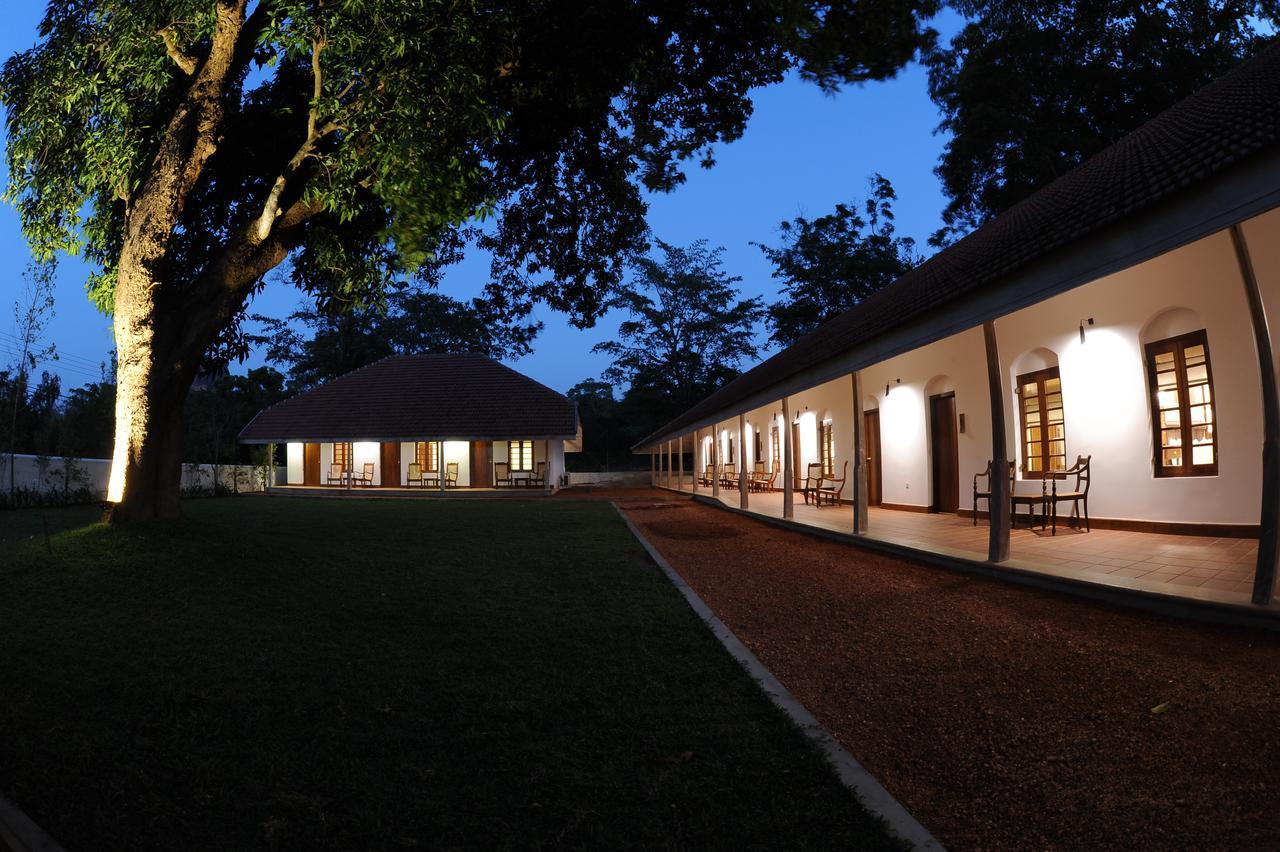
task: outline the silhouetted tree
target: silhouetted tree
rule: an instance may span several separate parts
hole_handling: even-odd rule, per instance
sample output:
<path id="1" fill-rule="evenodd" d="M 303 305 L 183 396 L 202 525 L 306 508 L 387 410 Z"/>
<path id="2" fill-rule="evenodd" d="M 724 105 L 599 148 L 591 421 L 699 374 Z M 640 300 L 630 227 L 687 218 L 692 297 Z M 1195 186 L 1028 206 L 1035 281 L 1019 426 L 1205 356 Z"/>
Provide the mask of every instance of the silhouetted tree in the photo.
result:
<path id="1" fill-rule="evenodd" d="M 724 248 L 709 249 L 704 239 L 684 248 L 656 240 L 661 257 L 638 255 L 631 260 L 633 275 L 610 302 L 610 307 L 627 313 L 615 339 L 597 344 L 592 351 L 609 355 L 613 363 L 603 372 L 604 381 L 629 387 L 622 404 L 631 422 L 656 427 L 712 392 L 738 374 L 741 364 L 758 356 L 755 327 L 765 313 L 759 298 L 742 299 L 736 285 L 741 279 L 725 272 L 721 258 Z"/>
<path id="2" fill-rule="evenodd" d="M 769 307 L 767 322 L 772 343 L 785 347 L 888 284 L 919 262 L 913 238 L 895 236 L 892 204 L 897 197 L 889 180 L 878 174 L 869 179 L 871 193 L 858 205 L 838 204 L 834 212 L 811 220 L 801 216 L 778 226 L 782 244 L 777 248 L 755 243 L 774 267 L 773 277 L 783 282 L 782 299 Z"/>
<path id="3" fill-rule="evenodd" d="M 928 54 L 930 95 L 944 115 L 939 129 L 951 135 L 936 171 L 948 198 L 943 227 L 930 240 L 942 246 L 989 220 L 1226 71 L 1265 44 L 1274 30 L 1257 19 L 1277 21 L 1275 0 L 1205 0 L 1162 2 L 1147 0 L 954 0 L 953 7 L 971 19 L 946 47 Z"/>

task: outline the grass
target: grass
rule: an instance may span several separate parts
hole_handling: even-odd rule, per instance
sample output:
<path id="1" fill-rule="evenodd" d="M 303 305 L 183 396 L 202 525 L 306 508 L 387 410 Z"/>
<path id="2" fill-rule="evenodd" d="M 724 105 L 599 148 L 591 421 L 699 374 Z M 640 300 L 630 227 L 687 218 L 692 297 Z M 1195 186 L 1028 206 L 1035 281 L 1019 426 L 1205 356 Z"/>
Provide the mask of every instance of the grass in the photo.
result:
<path id="1" fill-rule="evenodd" d="M 47 510 L 53 554 L 48 555 L 39 512 L 0 512 L 0 790 L 70 849 L 477 848 L 890 848 L 893 844 L 836 779 L 814 749 L 723 650 L 638 546 L 610 506 L 596 501 L 393 502 L 243 498 L 192 501 L 181 522 L 131 529 L 106 528 L 89 508 Z"/>

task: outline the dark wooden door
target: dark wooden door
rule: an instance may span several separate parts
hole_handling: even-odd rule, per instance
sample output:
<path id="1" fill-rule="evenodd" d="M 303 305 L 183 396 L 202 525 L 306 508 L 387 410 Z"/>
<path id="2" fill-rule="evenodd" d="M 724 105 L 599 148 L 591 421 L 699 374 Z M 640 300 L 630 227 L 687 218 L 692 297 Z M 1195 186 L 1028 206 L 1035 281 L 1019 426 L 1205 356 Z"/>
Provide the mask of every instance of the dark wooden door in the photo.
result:
<path id="1" fill-rule="evenodd" d="M 955 513 L 958 509 L 959 476 L 958 471 L 958 435 L 956 421 L 956 410 L 954 392 L 930 397 L 931 444 L 932 466 L 932 511 Z"/>
<path id="2" fill-rule="evenodd" d="M 401 448 L 399 442 L 382 442 L 380 450 L 380 469 L 381 485 L 385 487 L 400 487 L 401 457 Z"/>
<path id="3" fill-rule="evenodd" d="M 470 486 L 475 487 L 492 487 L 492 442 L 487 441 L 471 442 Z"/>
<path id="4" fill-rule="evenodd" d="M 880 442 L 880 420 L 878 408 L 864 412 L 864 426 L 865 460 L 868 487 L 867 502 L 869 506 L 882 504 L 881 440 Z"/>
<path id="5" fill-rule="evenodd" d="M 303 484 L 309 486 L 320 486 L 320 443 L 305 443 L 303 459 Z"/>

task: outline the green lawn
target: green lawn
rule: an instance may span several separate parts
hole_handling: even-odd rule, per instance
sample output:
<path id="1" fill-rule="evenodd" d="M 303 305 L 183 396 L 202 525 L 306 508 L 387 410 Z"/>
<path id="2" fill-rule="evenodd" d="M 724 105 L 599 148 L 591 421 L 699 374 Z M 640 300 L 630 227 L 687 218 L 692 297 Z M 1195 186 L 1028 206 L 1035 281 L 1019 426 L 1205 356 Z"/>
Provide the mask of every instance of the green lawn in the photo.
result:
<path id="1" fill-rule="evenodd" d="M 891 845 L 809 745 L 727 655 L 634 541 L 610 505 L 598 502 L 352 501 L 248 498 L 190 501 L 183 522 L 130 530 L 107 529 L 89 509 L 49 510 L 53 555 L 47 554 L 39 512 L 0 512 L 0 789 L 71 850 L 105 849 L 696 847 L 883 848 Z"/>

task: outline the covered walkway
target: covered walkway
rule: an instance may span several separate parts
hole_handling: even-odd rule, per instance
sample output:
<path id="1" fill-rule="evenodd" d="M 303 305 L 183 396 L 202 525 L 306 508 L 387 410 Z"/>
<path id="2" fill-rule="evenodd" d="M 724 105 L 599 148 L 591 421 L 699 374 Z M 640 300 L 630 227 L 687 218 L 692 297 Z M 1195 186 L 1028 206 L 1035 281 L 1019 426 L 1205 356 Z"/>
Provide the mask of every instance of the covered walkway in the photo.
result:
<path id="1" fill-rule="evenodd" d="M 1067 525 L 1060 521 L 1056 536 L 1038 527 L 1028 529 L 1023 518 L 1010 534 L 1010 560 L 1000 567 L 1138 591 L 1241 606 L 1250 605 L 1258 543 L 1256 538 L 1179 535 L 1094 528 L 1090 533 Z M 868 530 L 864 538 L 930 554 L 978 562 L 986 562 L 990 530 L 985 521 L 944 513 L 915 512 L 869 507 Z M 797 493 L 792 522 L 853 537 L 853 509 L 848 504 L 820 508 L 806 504 Z M 748 494 L 748 512 L 772 519 L 783 519 L 783 494 L 778 491 Z M 721 488 L 718 502 L 730 508 L 739 509 L 739 491 Z M 687 476 L 681 491 L 692 494 L 692 485 Z M 706 487 L 699 487 L 698 496 L 713 499 Z M 1280 611 L 1274 603 L 1268 609 Z"/>

